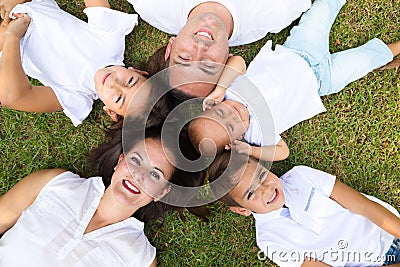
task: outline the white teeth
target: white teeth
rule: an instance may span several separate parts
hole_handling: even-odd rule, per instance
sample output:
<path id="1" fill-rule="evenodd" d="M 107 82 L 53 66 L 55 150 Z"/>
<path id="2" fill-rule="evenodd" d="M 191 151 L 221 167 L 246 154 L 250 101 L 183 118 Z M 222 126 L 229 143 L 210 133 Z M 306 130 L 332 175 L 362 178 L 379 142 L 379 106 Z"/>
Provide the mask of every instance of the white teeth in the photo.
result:
<path id="1" fill-rule="evenodd" d="M 137 193 L 139 193 L 138 189 L 130 183 L 129 182 L 124 180 L 125 181 L 123 181 L 128 188 Z"/>
<path id="2" fill-rule="evenodd" d="M 267 203 L 269 203 L 274 199 L 276 195 L 276 191 L 274 191 L 274 193 Z"/>
<path id="3" fill-rule="evenodd" d="M 204 36 L 205 37 L 211 40 L 212 40 L 212 37 L 209 33 L 205 32 L 197 32 L 196 35 Z"/>

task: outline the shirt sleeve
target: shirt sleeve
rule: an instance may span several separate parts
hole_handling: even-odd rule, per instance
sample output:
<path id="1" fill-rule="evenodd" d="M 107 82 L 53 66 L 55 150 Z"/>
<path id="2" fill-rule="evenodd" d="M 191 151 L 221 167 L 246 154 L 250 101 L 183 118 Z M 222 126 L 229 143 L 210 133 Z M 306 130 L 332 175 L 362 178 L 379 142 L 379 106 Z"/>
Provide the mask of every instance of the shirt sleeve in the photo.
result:
<path id="1" fill-rule="evenodd" d="M 85 8 L 83 12 L 87 15 L 88 19 L 88 24 L 93 27 L 99 30 L 112 33 L 116 33 L 120 34 L 125 35 L 129 34 L 138 23 L 138 18 L 137 14 L 129 14 L 108 8 L 102 7 L 89 7 Z"/>

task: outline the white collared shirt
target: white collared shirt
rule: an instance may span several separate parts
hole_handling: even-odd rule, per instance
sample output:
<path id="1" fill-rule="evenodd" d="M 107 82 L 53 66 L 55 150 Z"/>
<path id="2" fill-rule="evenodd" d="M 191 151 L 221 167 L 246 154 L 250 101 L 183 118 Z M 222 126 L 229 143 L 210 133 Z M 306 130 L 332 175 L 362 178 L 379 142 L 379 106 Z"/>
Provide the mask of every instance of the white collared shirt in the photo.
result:
<path id="1" fill-rule="evenodd" d="M 329 197 L 332 191 L 335 181 L 335 177 L 327 173 L 304 166 L 298 166 L 286 173 L 281 178 L 288 208 L 284 208 L 265 214 L 253 214 L 256 220 L 256 237 L 259 248 L 272 260 L 280 266 L 301 266 L 305 257 L 313 258 L 333 266 L 380 266 L 384 261 L 384 256 L 391 245 L 394 237 L 383 230 L 363 216 L 355 214 L 344 208 Z M 384 202 L 380 202 L 392 211 L 398 215 L 394 208 Z"/>
<path id="2" fill-rule="evenodd" d="M 98 98 L 94 83 L 94 75 L 97 70 L 108 65 L 124 65 L 125 36 L 131 32 L 137 23 L 137 15 L 125 13 L 103 7 L 90 7 L 83 10 L 88 18 L 88 22 L 83 21 L 72 15 L 60 9 L 54 0 L 34 0 L 16 6 L 11 13 L 26 13 L 32 18 L 27 31 L 21 41 L 21 49 L 22 65 L 27 75 L 38 80 L 43 84 L 52 88 L 58 99 L 65 113 L 72 121 L 75 126 L 79 125 L 88 115 L 92 109 L 93 101 Z"/>
<path id="3" fill-rule="evenodd" d="M 225 6 L 231 13 L 234 23 L 233 32 L 229 41 L 229 46 L 236 46 L 251 43 L 261 39 L 269 32 L 276 33 L 289 26 L 291 22 L 297 18 L 311 6 L 311 0 L 253 0 L 249 1 L 235 0 L 215 0 L 211 2 L 217 2 Z M 189 13 L 193 8 L 202 3 L 209 1 L 203 0 L 172 0 L 168 1 L 150 0 L 128 0 L 143 20 L 162 31 L 171 34 L 177 35 L 183 26 L 186 24 Z"/>
<path id="4" fill-rule="evenodd" d="M 308 119 L 326 110 L 318 94 L 318 89 L 317 80 L 311 68 L 302 57 L 290 50 L 277 44 L 275 51 L 271 49 L 272 41 L 269 40 L 262 48 L 250 64 L 245 75 L 239 76 L 226 91 L 225 98 L 237 100 L 248 106 L 252 115 L 249 128 L 244 137 L 249 143 L 263 146 L 276 144 L 280 139 L 280 134 L 290 128 L 304 120 Z M 264 123 L 264 126 L 259 126 L 259 123 Z"/>
<path id="5" fill-rule="evenodd" d="M 96 230 L 85 234 L 87 226 L 98 206 L 104 192 L 104 187 L 101 177 L 96 177 L 87 179 L 81 178 L 77 175 L 70 172 L 64 172 L 51 180 L 45 185 L 32 205 L 24 211 L 14 226 L 4 234 L 0 241 L 0 266 L 5 267 L 27 266 L 38 267 L 72 266 L 79 267 L 149 266 L 155 258 L 156 250 L 149 242 L 143 231 L 144 224 L 132 217 L 120 222 Z"/>

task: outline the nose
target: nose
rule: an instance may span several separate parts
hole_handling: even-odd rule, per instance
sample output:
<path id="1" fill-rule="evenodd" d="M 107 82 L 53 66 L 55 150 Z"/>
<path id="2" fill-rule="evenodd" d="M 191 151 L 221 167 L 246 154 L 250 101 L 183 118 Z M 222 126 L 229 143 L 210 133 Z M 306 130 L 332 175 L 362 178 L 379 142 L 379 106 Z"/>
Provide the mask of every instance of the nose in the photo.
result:
<path id="1" fill-rule="evenodd" d="M 207 52 L 209 50 L 210 46 L 207 41 L 205 41 L 199 38 L 195 37 L 195 42 L 193 42 L 192 53 L 193 51 L 193 60 L 195 61 L 199 61 L 203 60 L 203 54 Z"/>
<path id="2" fill-rule="evenodd" d="M 144 177 L 143 179 L 144 175 L 145 174 L 143 174 L 139 171 L 134 171 L 133 176 L 134 179 L 136 183 L 137 183 L 142 186 L 143 185 Z"/>

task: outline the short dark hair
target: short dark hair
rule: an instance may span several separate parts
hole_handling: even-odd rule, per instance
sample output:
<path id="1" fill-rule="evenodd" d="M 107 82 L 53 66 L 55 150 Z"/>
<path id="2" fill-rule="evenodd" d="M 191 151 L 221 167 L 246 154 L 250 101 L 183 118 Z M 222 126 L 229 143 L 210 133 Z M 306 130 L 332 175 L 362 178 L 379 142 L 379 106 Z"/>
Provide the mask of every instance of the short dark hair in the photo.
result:
<path id="1" fill-rule="evenodd" d="M 229 193 L 234 188 L 241 177 L 238 177 L 239 170 L 248 163 L 248 156 L 244 154 L 240 154 L 234 151 L 230 150 L 226 150 L 219 154 L 218 154 L 208 169 L 208 179 L 211 184 L 211 190 L 214 192 L 219 192 L 228 188 L 230 188 L 230 191 L 221 197 L 219 200 L 229 206 L 242 207 L 234 200 Z M 225 183 L 216 185 L 212 183 L 218 179 L 225 179 Z"/>

